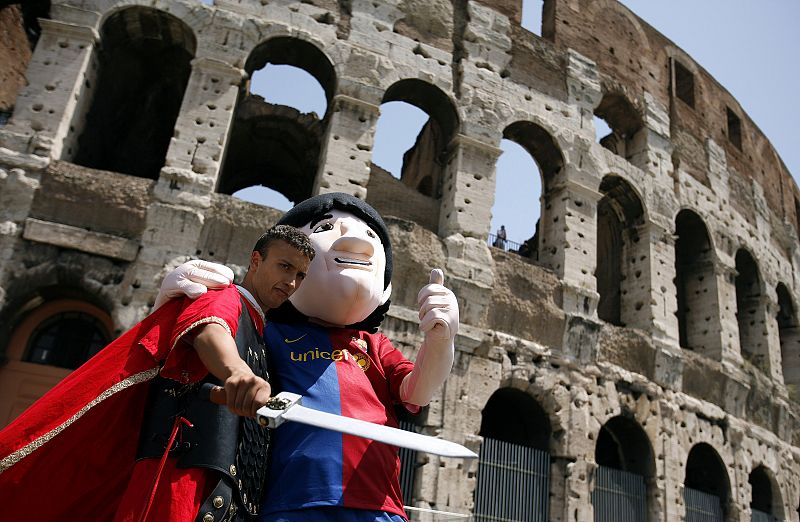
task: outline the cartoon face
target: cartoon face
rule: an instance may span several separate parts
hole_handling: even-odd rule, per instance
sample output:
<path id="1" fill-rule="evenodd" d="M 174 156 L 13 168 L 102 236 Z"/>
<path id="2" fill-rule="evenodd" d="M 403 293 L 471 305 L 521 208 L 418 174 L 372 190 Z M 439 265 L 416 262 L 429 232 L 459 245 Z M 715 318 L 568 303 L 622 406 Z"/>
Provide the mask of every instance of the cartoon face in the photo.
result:
<path id="1" fill-rule="evenodd" d="M 385 252 L 379 236 L 361 219 L 350 213 L 335 209 L 303 226 L 301 230 L 309 236 L 316 253 L 303 283 L 290 299 L 293 305 L 304 315 L 328 325 L 343 326 L 359 322 L 365 318 L 389 297 L 390 288 L 384 290 Z"/>

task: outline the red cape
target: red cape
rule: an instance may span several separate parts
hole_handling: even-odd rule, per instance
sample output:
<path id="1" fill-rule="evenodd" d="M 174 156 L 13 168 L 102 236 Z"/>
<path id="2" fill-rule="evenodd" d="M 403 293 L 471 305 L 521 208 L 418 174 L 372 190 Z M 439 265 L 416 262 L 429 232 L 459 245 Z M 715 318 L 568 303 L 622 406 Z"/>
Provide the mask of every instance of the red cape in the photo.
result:
<path id="1" fill-rule="evenodd" d="M 0 434 L 0 504 L 4 517 L 10 520 L 111 520 L 132 472 L 149 381 L 158 375 L 160 365 L 170 350 L 170 337 L 183 304 L 179 298 L 169 302 L 102 350 L 88 362 L 73 372 L 8 426 Z"/>

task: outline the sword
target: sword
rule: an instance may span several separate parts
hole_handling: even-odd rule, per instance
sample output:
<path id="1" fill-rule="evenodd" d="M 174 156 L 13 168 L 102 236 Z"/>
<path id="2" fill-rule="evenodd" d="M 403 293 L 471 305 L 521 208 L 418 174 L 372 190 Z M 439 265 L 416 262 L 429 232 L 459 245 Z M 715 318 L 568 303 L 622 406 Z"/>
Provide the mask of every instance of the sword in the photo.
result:
<path id="1" fill-rule="evenodd" d="M 302 395 L 286 392 L 282 392 L 268 400 L 266 405 L 257 410 L 257 420 L 262 427 L 275 429 L 287 421 L 295 422 L 377 441 L 400 447 L 445 457 L 464 458 L 477 458 L 478 455 L 462 445 L 442 439 L 387 426 L 321 411 L 302 406 Z M 201 394 L 210 392 L 215 386 L 206 383 L 201 388 Z"/>

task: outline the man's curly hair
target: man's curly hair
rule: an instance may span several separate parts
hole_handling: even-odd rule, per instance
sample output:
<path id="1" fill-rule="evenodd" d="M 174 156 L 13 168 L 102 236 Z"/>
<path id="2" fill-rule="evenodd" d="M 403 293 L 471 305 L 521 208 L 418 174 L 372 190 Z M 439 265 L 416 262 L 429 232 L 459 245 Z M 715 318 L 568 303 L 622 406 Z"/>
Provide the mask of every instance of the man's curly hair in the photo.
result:
<path id="1" fill-rule="evenodd" d="M 293 226 L 285 225 L 276 225 L 266 231 L 258 240 L 252 250 L 259 252 L 262 257 L 266 257 L 270 246 L 274 241 L 281 240 L 285 242 L 296 249 L 312 261 L 315 255 L 315 251 L 307 235 Z"/>

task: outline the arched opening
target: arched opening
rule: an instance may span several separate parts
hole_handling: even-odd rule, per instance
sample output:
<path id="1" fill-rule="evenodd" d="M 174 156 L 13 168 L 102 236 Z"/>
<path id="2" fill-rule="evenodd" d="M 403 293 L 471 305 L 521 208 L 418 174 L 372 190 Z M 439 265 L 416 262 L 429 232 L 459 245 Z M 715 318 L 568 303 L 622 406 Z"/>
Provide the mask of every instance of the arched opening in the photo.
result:
<path id="1" fill-rule="evenodd" d="M 367 191 L 367 202 L 383 213 L 416 221 L 431 230 L 438 230 L 439 199 L 442 193 L 442 183 L 447 166 L 449 146 L 458 128 L 458 116 L 452 101 L 438 88 L 424 81 L 415 79 L 405 79 L 395 83 L 386 90 L 381 104 L 381 115 L 378 119 L 373 149 L 373 160 Z"/>
<path id="2" fill-rule="evenodd" d="M 595 451 L 595 460 L 598 466 L 596 471 L 592 499 L 595 521 L 610 520 L 644 521 L 647 519 L 648 505 L 652 503 L 651 495 L 655 466 L 653 451 L 647 435 L 636 421 L 622 416 L 618 416 L 611 419 L 601 427 L 597 439 Z"/>
<path id="3" fill-rule="evenodd" d="M 599 297 L 597 311 L 599 319 L 618 326 L 635 326 L 645 323 L 640 316 L 644 313 L 645 303 L 649 301 L 649 284 L 644 276 L 649 255 L 647 238 L 640 239 L 640 230 L 644 223 L 644 209 L 638 196 L 630 185 L 619 177 L 610 175 L 604 177 L 600 185 L 600 192 L 604 195 L 598 203 L 597 214 L 597 263 L 595 275 Z"/>
<path id="4" fill-rule="evenodd" d="M 548 504 L 550 465 L 549 447 L 551 429 L 548 415 L 535 399 L 526 393 L 512 388 L 503 388 L 492 394 L 483 411 L 480 434 L 484 438 L 481 446 L 475 497 L 474 520 L 479 521 L 508 520 L 522 520 L 534 522 L 544 522 L 548 520 Z"/>
<path id="5" fill-rule="evenodd" d="M 730 480 L 724 464 L 716 451 L 709 445 L 705 443 L 699 443 L 692 447 L 687 460 L 683 494 L 687 521 L 694 521 L 723 522 L 730 509 Z"/>
<path id="6" fill-rule="evenodd" d="M 606 93 L 594 112 L 595 118 L 595 126 L 598 143 L 602 146 L 620 157 L 630 160 L 644 147 L 639 132 L 643 126 L 641 115 L 622 93 Z"/>
<path id="7" fill-rule="evenodd" d="M 101 29 L 102 47 L 97 56 L 98 70 L 95 92 L 73 161 L 78 165 L 153 179 L 157 179 L 163 165 L 191 71 L 191 61 L 195 53 L 196 41 L 192 30 L 183 22 L 174 16 L 156 9 L 141 7 L 131 7 L 114 12 L 104 23 Z M 67 148 L 66 156 L 73 156 L 71 148 Z M 92 80 L 88 79 L 87 88 L 91 89 Z"/>
<path id="8" fill-rule="evenodd" d="M 769 361 L 767 351 L 767 337 L 765 332 L 764 315 L 764 305 L 762 297 L 761 282 L 758 267 L 752 255 L 746 249 L 738 249 L 735 258 L 736 276 L 735 281 L 737 312 L 737 319 L 741 352 L 742 357 L 750 363 L 766 372 L 769 370 Z"/>
<path id="9" fill-rule="evenodd" d="M 693 211 L 685 209 L 678 213 L 675 220 L 676 239 L 675 243 L 677 308 L 676 314 L 678 319 L 680 346 L 707 355 L 718 352 L 719 342 L 715 342 L 714 336 L 717 332 L 713 322 L 718 313 L 718 308 L 713 253 L 707 229 L 702 219 Z"/>
<path id="10" fill-rule="evenodd" d="M 782 514 L 782 505 L 778 488 L 774 481 L 770 472 L 765 466 L 761 465 L 751 471 L 748 478 L 748 481 L 751 487 L 751 496 L 750 505 L 753 522 L 777 522 L 783 519 Z"/>
<path id="11" fill-rule="evenodd" d="M 515 122 L 504 129 L 501 147 L 504 151 L 497 163 L 496 174 L 495 202 L 492 211 L 492 222 L 491 229 L 497 232 L 489 237 L 490 245 L 517 253 L 533 260 L 539 260 L 540 247 L 548 244 L 547 230 L 542 231 L 538 228 L 543 221 L 545 203 L 552 195 L 553 179 L 563 168 L 563 157 L 554 139 L 545 129 L 532 122 Z"/>
<path id="12" fill-rule="evenodd" d="M 0 426 L 7 424 L 67 375 L 107 345 L 113 338 L 113 323 L 109 314 L 82 291 L 59 287 L 42 289 L 29 296 L 19 307 L 15 305 L 16 313 L 3 315 L 9 318 L 10 334 L 6 351 L 7 362 L 0 370 Z"/>
<path id="13" fill-rule="evenodd" d="M 776 288 L 778 307 L 777 320 L 781 350 L 782 370 L 784 382 L 795 393 L 799 391 L 797 388 L 800 383 L 800 330 L 798 326 L 796 313 L 792 298 L 786 285 L 779 283 Z"/>
<path id="14" fill-rule="evenodd" d="M 224 161 L 217 188 L 218 193 L 235 195 L 240 198 L 286 210 L 290 206 L 311 196 L 320 160 L 322 138 L 328 122 L 327 115 L 336 85 L 336 78 L 332 64 L 325 54 L 310 43 L 292 37 L 279 37 L 263 42 L 254 49 L 244 65 L 250 79 L 242 85 L 235 110 Z"/>

